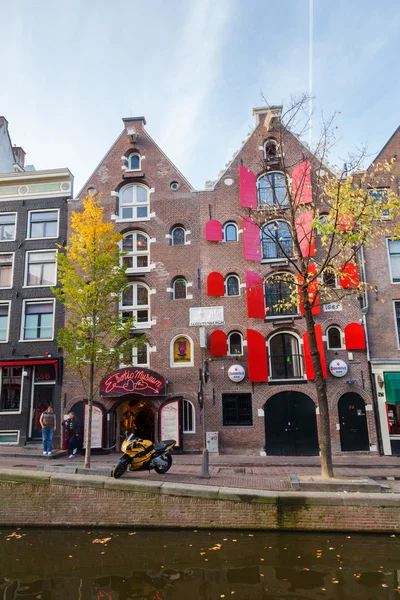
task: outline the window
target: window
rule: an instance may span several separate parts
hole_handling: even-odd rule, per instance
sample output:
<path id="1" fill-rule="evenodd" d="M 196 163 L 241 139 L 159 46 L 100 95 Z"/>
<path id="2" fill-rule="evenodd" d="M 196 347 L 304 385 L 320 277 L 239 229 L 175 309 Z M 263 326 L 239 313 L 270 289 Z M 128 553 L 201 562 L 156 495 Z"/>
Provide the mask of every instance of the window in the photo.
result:
<path id="1" fill-rule="evenodd" d="M 150 324 L 150 302 L 149 298 L 150 296 L 149 289 L 145 284 L 134 283 L 127 286 L 123 292 L 120 308 L 122 314 L 122 318 L 126 320 L 130 318 L 134 318 L 138 324 L 141 324 L 141 326 Z"/>
<path id="2" fill-rule="evenodd" d="M 323 282 L 326 287 L 334 289 L 338 287 L 337 277 L 334 271 L 330 269 L 328 269 L 324 271 L 323 276 Z"/>
<path id="3" fill-rule="evenodd" d="M 131 365 L 135 366 L 148 367 L 149 365 L 149 347 L 148 343 L 144 342 L 140 342 L 137 346 L 128 348 L 126 355 L 123 359 L 123 365 L 120 367 Z"/>
<path id="4" fill-rule="evenodd" d="M 193 366 L 193 346 L 192 342 L 189 337 L 183 336 L 178 336 L 172 340 L 171 345 L 171 366 Z"/>
<path id="5" fill-rule="evenodd" d="M 373 203 L 379 202 L 382 205 L 387 204 L 387 199 L 389 188 L 375 188 L 377 189 L 372 189 L 368 191 L 368 195 L 373 198 Z M 381 217 L 386 218 L 386 219 L 390 217 L 390 213 L 389 208 L 385 209 L 382 209 Z"/>
<path id="6" fill-rule="evenodd" d="M 292 236 L 288 224 L 283 221 L 273 221 L 263 225 L 261 238 L 262 246 L 262 259 L 266 260 L 283 259 L 287 256 L 293 256 L 293 245 Z"/>
<path id="7" fill-rule="evenodd" d="M 135 185 L 130 185 L 122 189 L 120 193 L 120 204 L 119 219 L 132 221 L 144 219 L 149 219 L 149 198 L 148 189 L 143 186 Z"/>
<path id="8" fill-rule="evenodd" d="M 28 219 L 28 228 L 27 237 L 31 239 L 42 238 L 58 238 L 58 225 L 59 213 L 57 209 L 52 211 L 30 211 Z"/>
<path id="9" fill-rule="evenodd" d="M 16 220 L 16 213 L 0 213 L 0 241 L 11 241 L 15 240 Z"/>
<path id="10" fill-rule="evenodd" d="M 9 303 L 1 303 L 0 306 L 0 342 L 8 342 L 9 322 L 9 315 L 10 307 Z"/>
<path id="11" fill-rule="evenodd" d="M 23 329 L 22 336 L 23 340 L 38 340 L 42 339 L 49 340 L 53 339 L 53 328 L 54 306 L 53 300 L 48 301 L 35 302 L 31 301 L 26 301 L 24 305 L 23 324 Z"/>
<path id="12" fill-rule="evenodd" d="M 302 378 L 302 358 L 299 349 L 299 341 L 297 337 L 290 333 L 278 333 L 271 338 L 269 342 L 270 371 L 271 375 L 271 379 L 291 379 Z"/>
<path id="13" fill-rule="evenodd" d="M 193 404 L 189 401 L 183 399 L 183 433 L 195 433 L 195 410 Z"/>
<path id="14" fill-rule="evenodd" d="M 275 139 L 270 139 L 265 142 L 264 147 L 264 156 L 267 161 L 272 161 L 278 158 L 278 145 Z"/>
<path id="15" fill-rule="evenodd" d="M 170 188 L 175 191 L 179 189 L 179 187 L 180 187 L 178 182 L 176 181 L 172 181 L 170 184 Z"/>
<path id="16" fill-rule="evenodd" d="M 39 251 L 37 252 L 27 252 L 27 260 L 26 277 L 25 286 L 51 286 L 56 284 L 56 251 Z"/>
<path id="17" fill-rule="evenodd" d="M 236 223 L 231 222 L 227 222 L 223 227 L 223 234 L 222 241 L 227 242 L 234 242 L 238 241 L 238 229 Z"/>
<path id="18" fill-rule="evenodd" d="M 0 254 L 0 288 L 8 288 L 12 287 L 13 281 L 13 263 L 14 257 L 13 253 L 6 254 Z"/>
<path id="19" fill-rule="evenodd" d="M 286 208 L 288 205 L 288 200 L 285 176 L 283 173 L 271 172 L 260 177 L 257 184 L 258 190 L 258 208 L 262 209 L 275 208 Z"/>
<path id="20" fill-rule="evenodd" d="M 8 431 L 0 431 L 0 444 L 18 444 L 19 442 L 19 430 L 11 431 L 12 430 Z"/>
<path id="21" fill-rule="evenodd" d="M 250 426 L 253 424 L 252 417 L 252 399 L 251 394 L 222 394 L 223 424 L 225 426 Z"/>
<path id="22" fill-rule="evenodd" d="M 400 301 L 395 301 L 394 304 L 395 319 L 397 334 L 398 347 L 400 350 Z"/>
<path id="23" fill-rule="evenodd" d="M 182 226 L 178 226 L 174 228 L 173 227 L 171 234 L 171 244 L 174 246 L 180 245 L 184 245 L 185 243 L 185 230 Z"/>
<path id="24" fill-rule="evenodd" d="M 266 318 L 273 317 L 285 317 L 289 315 L 294 315 L 298 314 L 298 305 L 293 303 L 294 299 L 293 295 L 296 289 L 296 286 L 293 277 L 287 273 L 276 273 L 265 280 L 265 296 Z"/>
<path id="25" fill-rule="evenodd" d="M 343 347 L 342 337 L 342 333 L 339 327 L 335 326 L 332 326 L 327 329 L 327 345 L 328 349 L 342 349 Z"/>
<path id="26" fill-rule="evenodd" d="M 243 355 L 243 339 L 241 334 L 237 332 L 233 332 L 228 335 L 228 355 L 232 356 Z"/>
<path id="27" fill-rule="evenodd" d="M 21 407 L 21 401 L 22 381 L 23 377 L 22 373 L 23 371 L 22 366 L 3 367 L 1 370 L 1 386 L 0 407 L 0 411 L 6 411 L 19 412 Z"/>
<path id="28" fill-rule="evenodd" d="M 128 170 L 140 170 L 141 168 L 141 159 L 139 154 L 135 153 L 131 154 L 128 158 Z"/>
<path id="29" fill-rule="evenodd" d="M 173 298 L 174 300 L 181 299 L 185 299 L 187 296 L 187 283 L 185 279 L 181 278 L 177 279 L 175 279 L 173 283 Z"/>
<path id="30" fill-rule="evenodd" d="M 400 283 L 400 240 L 388 240 L 389 263 L 390 265 L 391 283 Z"/>
<path id="31" fill-rule="evenodd" d="M 234 275 L 228 275 L 225 279 L 225 296 L 240 296 L 240 281 L 238 276 Z"/>
<path id="32" fill-rule="evenodd" d="M 126 272 L 135 272 L 147 270 L 149 269 L 149 261 L 150 247 L 149 238 L 147 234 L 140 232 L 131 232 L 126 234 L 122 241 L 122 251 L 124 255 L 122 258 L 122 265 L 126 267 Z"/>

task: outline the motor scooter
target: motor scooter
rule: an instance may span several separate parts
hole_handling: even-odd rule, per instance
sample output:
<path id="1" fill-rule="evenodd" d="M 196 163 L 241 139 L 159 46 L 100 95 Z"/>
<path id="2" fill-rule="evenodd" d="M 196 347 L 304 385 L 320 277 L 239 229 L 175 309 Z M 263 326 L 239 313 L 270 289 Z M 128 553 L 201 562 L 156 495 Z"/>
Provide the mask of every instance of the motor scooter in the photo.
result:
<path id="1" fill-rule="evenodd" d="M 149 440 L 145 440 L 127 432 L 126 437 L 122 445 L 123 454 L 113 471 L 113 478 L 119 478 L 129 469 L 130 471 L 154 469 L 158 474 L 165 474 L 170 468 L 172 464 L 172 459 L 170 452 L 176 445 L 176 440 L 165 440 L 155 444 Z"/>

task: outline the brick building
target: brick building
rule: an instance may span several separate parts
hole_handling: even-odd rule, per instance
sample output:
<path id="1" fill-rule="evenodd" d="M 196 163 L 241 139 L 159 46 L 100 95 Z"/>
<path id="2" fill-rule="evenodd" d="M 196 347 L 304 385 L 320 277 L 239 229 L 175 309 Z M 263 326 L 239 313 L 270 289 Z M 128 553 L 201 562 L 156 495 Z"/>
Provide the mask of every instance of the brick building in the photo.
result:
<path id="1" fill-rule="evenodd" d="M 119 308 L 137 321 L 133 335 L 145 333 L 149 340 L 103 381 L 95 406 L 94 447 L 119 447 L 125 429 L 134 429 L 137 435 L 153 439 L 176 436 L 183 451 L 201 450 L 203 441 L 198 402 L 199 370 L 205 375 L 202 390 L 205 408 L 205 431 L 219 433 L 219 451 L 230 453 L 301 455 L 318 453 L 318 410 L 308 347 L 300 306 L 275 314 L 273 308 L 275 301 L 285 297 L 287 290 L 268 281 L 270 274 L 292 271 L 289 264 L 252 224 L 253 217 L 277 196 L 283 202 L 277 230 L 291 249 L 291 236 L 284 217 L 285 188 L 281 162 L 283 152 L 292 165 L 299 165 L 310 159 L 309 153 L 297 138 L 286 131 L 284 149 L 277 142 L 277 131 L 280 126 L 280 107 L 254 109 L 255 128 L 222 176 L 204 191 L 195 191 L 146 132 L 144 117 L 124 119 L 123 131 L 78 195 L 101 192 L 106 215 L 124 236 L 122 248 L 130 282 Z M 347 362 L 347 376 L 334 378 L 328 370 L 327 377 L 334 454 L 344 451 L 377 451 L 377 437 L 362 316 L 358 301 L 323 307 L 316 317 L 320 351 L 327 365 L 334 360 Z M 64 379 L 65 403 L 84 422 L 86 399 L 78 381 L 68 376 Z M 81 199 L 70 204 L 72 210 L 81 210 Z"/>

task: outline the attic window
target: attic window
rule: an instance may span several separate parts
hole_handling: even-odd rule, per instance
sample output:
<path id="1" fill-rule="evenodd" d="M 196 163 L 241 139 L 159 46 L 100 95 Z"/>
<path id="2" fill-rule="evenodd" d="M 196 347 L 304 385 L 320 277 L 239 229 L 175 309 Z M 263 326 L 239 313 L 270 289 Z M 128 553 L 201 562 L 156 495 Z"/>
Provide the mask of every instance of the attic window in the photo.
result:
<path id="1" fill-rule="evenodd" d="M 265 142 L 264 147 L 264 156 L 265 160 L 269 161 L 273 161 L 277 159 L 278 157 L 278 145 L 275 139 L 270 139 Z"/>
<path id="2" fill-rule="evenodd" d="M 170 184 L 170 188 L 175 191 L 179 189 L 179 183 L 176 181 L 172 181 Z"/>

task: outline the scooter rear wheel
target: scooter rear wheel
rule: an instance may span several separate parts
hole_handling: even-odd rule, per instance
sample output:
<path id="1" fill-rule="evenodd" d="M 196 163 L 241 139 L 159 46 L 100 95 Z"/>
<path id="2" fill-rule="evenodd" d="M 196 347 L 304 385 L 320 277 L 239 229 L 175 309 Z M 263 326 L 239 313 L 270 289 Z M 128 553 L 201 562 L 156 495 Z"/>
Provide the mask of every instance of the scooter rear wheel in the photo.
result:
<path id="1" fill-rule="evenodd" d="M 128 464 L 119 462 L 116 466 L 113 472 L 113 477 L 117 479 L 118 478 L 119 478 L 126 472 Z"/>
<path id="2" fill-rule="evenodd" d="M 172 464 L 172 457 L 168 454 L 163 457 L 164 460 L 165 458 L 167 462 L 163 466 L 159 465 L 156 463 L 154 467 L 155 471 L 159 474 L 165 474 L 170 468 Z"/>

